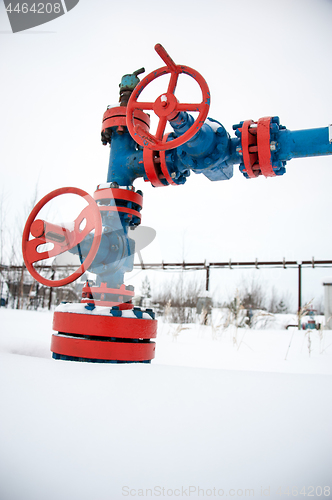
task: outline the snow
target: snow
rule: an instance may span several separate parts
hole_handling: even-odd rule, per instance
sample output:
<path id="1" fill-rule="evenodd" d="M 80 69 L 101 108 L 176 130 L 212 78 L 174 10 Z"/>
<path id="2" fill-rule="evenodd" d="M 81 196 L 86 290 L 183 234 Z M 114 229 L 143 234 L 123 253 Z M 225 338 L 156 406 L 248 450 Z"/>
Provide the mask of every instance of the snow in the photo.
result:
<path id="1" fill-rule="evenodd" d="M 104 316 L 108 316 L 112 315 L 110 307 L 101 306 L 97 306 L 92 310 L 86 309 L 87 304 L 79 303 L 65 303 L 65 302 L 56 307 L 56 312 L 64 312 L 80 314 L 84 314 Z M 131 318 L 135 318 L 137 317 L 132 310 L 121 310 L 121 317 Z M 143 311 L 142 319 L 151 319 L 151 316 L 147 313 Z"/>
<path id="2" fill-rule="evenodd" d="M 115 500 L 128 497 L 157 498 L 250 497 L 279 499 L 302 489 L 302 495 L 318 497 L 322 486 L 322 497 L 328 498 L 331 484 L 331 432 L 332 332 L 324 331 L 322 340 L 316 331 L 311 332 L 311 353 L 309 357 L 307 342 L 308 335 L 303 331 L 279 329 L 277 322 L 272 330 L 225 330 L 198 325 L 171 325 L 160 322 L 157 340 L 156 358 L 151 365 L 134 364 L 124 365 L 87 364 L 52 360 L 49 348 L 52 329 L 52 312 L 19 311 L 0 308 L 0 443 L 0 498 L 6 500 Z M 284 317 L 280 324 L 293 319 Z M 237 345 L 232 342 L 236 334 Z"/>

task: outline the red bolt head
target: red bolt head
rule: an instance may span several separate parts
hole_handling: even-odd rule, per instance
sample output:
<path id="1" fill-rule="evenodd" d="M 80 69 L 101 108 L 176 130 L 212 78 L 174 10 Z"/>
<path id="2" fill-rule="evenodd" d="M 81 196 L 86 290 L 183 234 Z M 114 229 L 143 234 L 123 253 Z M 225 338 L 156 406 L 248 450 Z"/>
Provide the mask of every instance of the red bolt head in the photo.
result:
<path id="1" fill-rule="evenodd" d="M 31 234 L 36 238 L 38 238 L 44 235 L 44 230 L 45 224 L 44 226 L 44 221 L 40 220 L 35 220 L 32 224 L 30 230 Z"/>

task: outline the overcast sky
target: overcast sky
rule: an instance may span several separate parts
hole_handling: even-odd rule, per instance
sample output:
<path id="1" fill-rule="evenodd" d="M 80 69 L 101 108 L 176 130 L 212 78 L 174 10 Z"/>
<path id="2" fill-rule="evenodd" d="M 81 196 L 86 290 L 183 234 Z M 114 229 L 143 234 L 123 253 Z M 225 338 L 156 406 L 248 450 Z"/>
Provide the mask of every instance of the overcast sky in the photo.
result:
<path id="1" fill-rule="evenodd" d="M 106 181 L 109 148 L 101 146 L 100 133 L 102 117 L 107 105 L 117 102 L 121 76 L 144 66 L 147 73 L 163 65 L 153 46 L 161 42 L 176 62 L 195 68 L 204 76 L 211 90 L 211 104 L 209 116 L 220 121 L 233 136 L 232 125 L 242 120 L 277 115 L 289 130 L 324 127 L 332 122 L 332 0 L 214 0 L 140 1 L 80 0 L 79 4 L 67 14 L 49 23 L 25 32 L 12 34 L 3 3 L 0 3 L 1 97 L 0 133 L 1 169 L 1 186 L 9 205 L 7 219 L 12 226 L 30 199 L 38 182 L 38 198 L 61 186 L 77 186 L 92 194 L 98 184 Z M 142 253 L 146 261 L 207 261 L 291 259 L 331 259 L 331 205 L 332 157 L 295 160 L 288 163 L 286 174 L 281 178 L 245 180 L 235 166 L 234 179 L 214 183 L 199 175 L 192 174 L 184 187 L 155 188 L 139 179 L 134 185 L 144 192 L 143 224 L 157 229 L 157 240 Z M 330 271 L 316 271 L 305 276 L 304 291 L 306 299 L 322 294 L 321 278 Z M 241 271 L 232 273 L 212 272 L 212 288 L 224 291 L 238 282 Z M 296 275 L 293 270 L 274 277 L 279 288 L 293 286 L 292 291 L 296 296 Z M 188 91 L 188 100 L 195 95 Z"/>

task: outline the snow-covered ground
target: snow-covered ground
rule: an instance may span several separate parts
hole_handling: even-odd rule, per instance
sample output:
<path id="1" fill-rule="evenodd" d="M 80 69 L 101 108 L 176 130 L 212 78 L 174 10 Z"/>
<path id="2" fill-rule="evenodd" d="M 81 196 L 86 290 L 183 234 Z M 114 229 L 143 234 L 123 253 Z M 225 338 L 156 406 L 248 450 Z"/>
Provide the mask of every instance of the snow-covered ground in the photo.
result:
<path id="1" fill-rule="evenodd" d="M 281 329 L 281 325 L 295 322 L 295 318 L 283 317 L 269 330 L 223 330 L 216 326 L 184 325 L 182 331 L 177 325 L 159 324 L 156 357 L 151 365 L 134 364 L 126 365 L 76 363 L 52 360 L 49 348 L 52 331 L 52 313 L 11 310 L 0 308 L 0 500 L 115 500 L 123 498 L 248 498 L 331 497 L 332 477 L 332 332 L 324 331 L 322 338 L 316 330 L 311 333 L 311 351 L 309 357 L 308 336 L 302 331 Z"/>

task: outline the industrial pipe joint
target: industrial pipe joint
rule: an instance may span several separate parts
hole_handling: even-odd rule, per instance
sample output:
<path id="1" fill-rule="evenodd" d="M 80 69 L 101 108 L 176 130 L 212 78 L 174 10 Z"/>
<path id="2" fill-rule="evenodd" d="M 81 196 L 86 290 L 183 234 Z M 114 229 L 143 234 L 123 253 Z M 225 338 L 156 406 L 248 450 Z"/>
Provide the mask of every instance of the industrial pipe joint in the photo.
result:
<path id="1" fill-rule="evenodd" d="M 238 165 L 241 172 L 248 179 L 260 176 L 271 177 L 284 175 L 286 162 L 294 158 L 328 155 L 332 154 L 332 127 L 295 131 L 288 131 L 280 122 L 278 117 L 263 117 L 256 122 L 247 119 L 233 126 L 235 137 L 231 137 L 220 122 L 208 116 L 211 99 L 207 83 L 197 71 L 184 65 L 176 65 L 161 45 L 157 44 L 154 48 L 165 64 L 141 80 L 137 77 L 144 72 L 144 68 L 123 76 L 120 83 L 119 106 L 108 106 L 103 116 L 101 138 L 103 145 L 110 145 L 108 171 L 105 184 L 100 184 L 92 197 L 78 188 L 61 188 L 44 197 L 31 212 L 24 229 L 22 246 L 24 260 L 29 271 L 38 281 L 48 286 L 60 286 L 70 283 L 86 272 L 92 273 L 96 278 L 87 280 L 83 288 L 81 304 L 63 304 L 55 311 L 53 327 L 58 333 L 53 334 L 51 347 L 53 358 L 97 362 L 150 362 L 154 355 L 155 345 L 151 340 L 156 336 L 157 324 L 152 310 L 138 308 L 133 305 L 134 287 L 124 285 L 124 275 L 134 268 L 135 240 L 129 236 L 129 229 L 135 230 L 140 224 L 144 193 L 135 190 L 134 183 L 137 178 L 142 178 L 156 187 L 174 186 L 184 184 L 192 172 L 205 175 L 210 181 L 229 180 L 233 175 L 234 165 Z M 40 211 L 49 201 L 68 192 L 85 198 L 87 205 L 71 225 L 55 224 L 37 218 Z M 81 265 L 74 273 L 57 281 L 40 276 L 37 269 L 39 261 L 59 255 L 67 251 L 79 256 Z M 201 91 L 201 101 L 193 103 L 180 103 L 175 94 L 178 80 L 183 74 L 194 79 Z M 152 102 L 141 100 L 145 88 L 157 78 L 169 74 L 168 88 Z M 154 135 L 150 129 L 150 113 L 156 114 L 157 126 Z M 40 250 L 47 244 L 52 244 L 52 250 Z M 165 133 L 167 123 L 172 127 L 172 133 Z"/>

